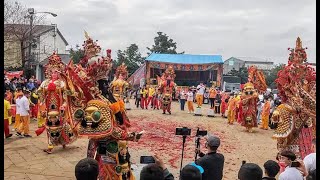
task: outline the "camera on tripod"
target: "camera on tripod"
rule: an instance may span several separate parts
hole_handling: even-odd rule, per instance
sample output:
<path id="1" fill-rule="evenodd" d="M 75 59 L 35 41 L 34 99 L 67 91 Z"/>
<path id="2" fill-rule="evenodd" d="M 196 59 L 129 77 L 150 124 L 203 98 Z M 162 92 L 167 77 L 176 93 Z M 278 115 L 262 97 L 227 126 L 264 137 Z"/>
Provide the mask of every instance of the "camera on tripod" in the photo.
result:
<path id="1" fill-rule="evenodd" d="M 200 150 L 200 137 L 202 136 L 206 136 L 208 134 L 206 130 L 200 130 L 199 126 L 197 129 L 196 136 L 195 145 L 196 143 L 196 149 L 195 160 L 196 162 L 199 151 L 198 153 L 197 149 Z"/>
<path id="2" fill-rule="evenodd" d="M 186 136 L 191 135 L 191 129 L 187 128 L 188 127 L 185 127 L 181 128 L 176 128 L 176 131 L 175 135 L 179 135 Z"/>
<path id="3" fill-rule="evenodd" d="M 196 133 L 197 138 L 199 136 L 206 136 L 208 132 L 205 130 L 199 130 L 199 127 Z"/>
<path id="4" fill-rule="evenodd" d="M 187 136 L 191 135 L 191 129 L 186 127 L 181 127 L 183 128 L 176 128 L 176 132 L 175 135 L 181 135 L 183 140 L 182 145 L 182 154 L 181 158 L 180 171 L 181 173 L 183 159 L 184 149 L 184 147 L 186 139 Z"/>

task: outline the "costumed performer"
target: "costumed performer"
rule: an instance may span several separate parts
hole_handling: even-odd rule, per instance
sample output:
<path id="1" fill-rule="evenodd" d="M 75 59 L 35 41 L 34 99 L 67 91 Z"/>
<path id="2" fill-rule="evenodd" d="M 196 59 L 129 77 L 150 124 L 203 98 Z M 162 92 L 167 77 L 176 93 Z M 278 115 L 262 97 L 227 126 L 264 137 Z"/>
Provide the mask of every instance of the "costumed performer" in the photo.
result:
<path id="1" fill-rule="evenodd" d="M 171 66 L 169 66 L 163 74 L 161 79 L 162 79 L 160 86 L 161 92 L 162 92 L 162 96 L 161 109 L 163 110 L 163 114 L 165 114 L 167 111 L 170 115 L 171 114 L 171 110 L 172 94 L 176 86 L 174 82 L 175 75 L 174 68 Z"/>
<path id="2" fill-rule="evenodd" d="M 261 117 L 262 121 L 262 124 L 260 128 L 261 129 L 268 130 L 269 118 L 270 109 L 271 105 L 270 107 L 270 102 L 267 96 L 266 98 L 265 96 L 264 101 L 264 105 L 261 113 L 262 119 Z"/>
<path id="3" fill-rule="evenodd" d="M 278 90 L 278 96 L 280 96 L 282 104 L 277 107 L 272 116 L 272 122 L 277 123 L 277 127 L 273 136 L 273 138 L 277 139 L 277 148 L 279 151 L 290 150 L 294 152 L 299 160 L 304 158 L 304 157 L 312 152 L 311 145 L 311 141 L 315 138 L 316 126 L 316 73 L 315 69 L 311 67 L 307 61 L 307 55 L 302 45 L 301 39 L 298 37 L 296 41 L 296 47 L 291 49 L 289 47 L 290 53 L 287 65 L 283 67 L 283 69 L 279 71 L 278 76 L 275 82 L 276 82 Z"/>
<path id="4" fill-rule="evenodd" d="M 228 121 L 228 124 L 232 125 L 235 119 L 236 105 L 236 96 L 235 98 L 233 93 L 231 93 L 230 96 L 230 98 L 228 102 L 228 111 L 227 109 L 228 113 L 227 117 Z"/>
<path id="5" fill-rule="evenodd" d="M 80 123 L 79 129 L 79 135 L 90 138 L 88 146 L 87 156 L 96 159 L 99 164 L 99 179 L 108 180 L 122 180 L 135 179 L 131 171 L 128 153 L 126 146 L 126 141 L 136 141 L 141 138 L 142 133 L 128 132 L 127 128 L 130 127 L 130 122 L 126 114 L 123 101 L 117 101 L 113 94 L 107 92 L 107 96 L 103 96 L 101 91 L 98 87 L 99 85 L 98 81 L 108 74 L 112 66 L 112 60 L 109 55 L 90 65 L 85 66 L 85 68 L 71 64 L 68 65 L 68 73 L 78 92 L 79 92 L 77 98 L 85 105 L 77 107 L 73 113 L 75 122 Z M 87 38 L 86 44 L 92 42 L 92 38 Z"/>
<path id="6" fill-rule="evenodd" d="M 221 97 L 222 95 L 221 100 L 221 108 L 220 106 L 221 110 L 220 108 L 221 116 L 224 118 L 226 118 L 225 114 L 228 107 L 229 96 L 230 95 L 225 92 L 222 92 Z"/>
<path id="7" fill-rule="evenodd" d="M 64 149 L 67 144 L 74 142 L 77 138 L 77 134 L 75 126 L 73 124 L 70 114 L 70 104 L 67 97 L 71 93 L 69 89 L 67 80 L 63 73 L 65 73 L 65 66 L 60 57 L 55 52 L 49 57 L 49 61 L 45 68 L 45 72 L 46 78 L 41 84 L 38 90 L 39 97 L 41 102 L 45 104 L 45 111 L 41 113 L 45 116 L 45 125 L 35 131 L 38 136 L 45 130 L 47 131 L 48 144 L 48 148 L 43 150 L 51 155 L 54 146 L 62 145 Z"/>

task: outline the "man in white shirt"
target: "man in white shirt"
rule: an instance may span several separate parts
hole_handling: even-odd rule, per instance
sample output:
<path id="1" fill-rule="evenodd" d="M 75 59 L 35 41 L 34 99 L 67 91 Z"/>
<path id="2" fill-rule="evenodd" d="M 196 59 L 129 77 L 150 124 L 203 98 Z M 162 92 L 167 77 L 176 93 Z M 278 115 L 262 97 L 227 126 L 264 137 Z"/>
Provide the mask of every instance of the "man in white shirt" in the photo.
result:
<path id="1" fill-rule="evenodd" d="M 305 165 L 306 169 L 308 172 L 309 173 L 314 170 L 316 169 L 316 139 L 313 139 L 312 142 L 312 151 L 315 153 L 311 153 L 305 157 L 303 161 Z"/>
<path id="2" fill-rule="evenodd" d="M 19 100 L 18 104 L 20 108 L 20 117 L 21 123 L 16 135 L 21 137 L 23 132 L 24 137 L 31 137 L 29 134 L 30 115 L 30 104 L 29 99 L 30 95 L 30 91 L 26 90 L 22 93 L 24 93 L 23 97 Z"/>
<path id="3" fill-rule="evenodd" d="M 284 151 L 280 153 L 280 162 L 283 162 L 286 166 L 285 170 L 279 175 L 279 180 L 304 180 L 304 176 L 308 175 L 304 164 L 303 161 L 297 160 L 296 159 L 296 155 L 291 151 Z M 299 165 L 298 166 L 294 166 L 293 164 L 295 163 Z"/>
<path id="4" fill-rule="evenodd" d="M 197 87 L 196 99 L 198 107 L 199 109 L 202 105 L 203 101 L 203 97 L 205 90 L 205 85 L 201 82 Z"/>

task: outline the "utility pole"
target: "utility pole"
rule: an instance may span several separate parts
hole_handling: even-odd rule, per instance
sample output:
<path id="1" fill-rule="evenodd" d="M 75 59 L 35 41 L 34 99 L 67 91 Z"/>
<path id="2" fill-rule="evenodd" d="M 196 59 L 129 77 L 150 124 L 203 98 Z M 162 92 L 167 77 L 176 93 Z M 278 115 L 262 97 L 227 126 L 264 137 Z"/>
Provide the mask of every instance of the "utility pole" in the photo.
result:
<path id="1" fill-rule="evenodd" d="M 52 24 L 54 27 L 54 36 L 53 34 L 54 40 L 54 51 L 58 51 L 56 49 L 56 43 L 57 29 L 57 24 Z"/>
<path id="2" fill-rule="evenodd" d="M 30 25 L 29 40 L 28 55 L 28 59 L 27 59 L 29 66 L 32 60 L 32 56 L 31 54 L 32 44 L 33 38 L 32 36 L 33 22 L 34 8 L 28 8 L 28 11 L 30 19 Z"/>
<path id="3" fill-rule="evenodd" d="M 50 12 L 35 12 L 34 8 L 28 8 L 28 11 L 29 15 L 25 17 L 29 17 L 30 19 L 30 26 L 29 39 L 28 56 L 27 61 L 29 61 L 29 65 L 31 63 L 32 59 L 32 53 L 31 55 L 32 47 L 33 40 L 32 33 L 33 27 L 34 15 L 37 14 L 41 13 L 45 14 L 49 14 L 53 16 L 54 17 L 58 16 L 57 15 L 57 14 Z M 25 63 L 25 61 L 23 64 L 24 67 Z"/>

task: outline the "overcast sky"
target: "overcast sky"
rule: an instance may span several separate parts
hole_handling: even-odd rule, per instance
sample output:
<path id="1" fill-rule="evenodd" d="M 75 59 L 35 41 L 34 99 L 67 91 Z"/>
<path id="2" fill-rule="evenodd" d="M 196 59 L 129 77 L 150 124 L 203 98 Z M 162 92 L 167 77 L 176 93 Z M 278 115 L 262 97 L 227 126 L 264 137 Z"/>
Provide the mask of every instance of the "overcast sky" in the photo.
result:
<path id="1" fill-rule="evenodd" d="M 56 23 L 67 41 L 73 48 L 77 44 L 82 45 L 84 40 L 84 33 L 85 29 L 94 40 L 98 39 L 103 49 L 111 48 L 115 59 L 117 49 L 124 49 L 134 42 L 138 45 L 143 56 L 147 55 L 147 47 L 151 47 L 154 43 L 153 39 L 158 31 L 164 32 L 177 43 L 178 52 L 185 51 L 186 54 L 220 54 L 225 60 L 232 56 L 239 57 L 256 57 L 269 59 L 286 63 L 289 53 L 287 47 L 294 47 L 296 38 L 300 36 L 304 46 L 308 47 L 307 51 L 309 62 L 315 62 L 316 54 L 316 0 L 196 0 L 97 0 L 17 0 L 28 7 L 33 7 L 37 11 L 50 11 L 59 15 L 55 18 L 48 16 L 47 23 Z"/>

